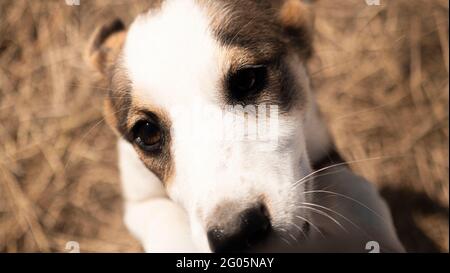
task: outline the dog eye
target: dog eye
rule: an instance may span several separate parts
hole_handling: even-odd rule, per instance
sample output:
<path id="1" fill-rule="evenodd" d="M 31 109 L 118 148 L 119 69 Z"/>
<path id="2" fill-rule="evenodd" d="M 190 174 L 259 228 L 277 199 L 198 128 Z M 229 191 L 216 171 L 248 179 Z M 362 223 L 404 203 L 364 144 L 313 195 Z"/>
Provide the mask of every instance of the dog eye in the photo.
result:
<path id="1" fill-rule="evenodd" d="M 154 122 L 150 121 L 140 121 L 134 126 L 133 131 L 134 142 L 142 149 L 145 151 L 150 152 L 154 151 L 159 148 L 162 141 L 162 134 L 160 126 Z"/>
<path id="2" fill-rule="evenodd" d="M 231 97 L 236 100 L 240 100 L 256 95 L 259 91 L 263 89 L 267 79 L 267 70 L 265 66 L 259 65 L 257 66 L 247 66 L 240 69 L 235 72 L 229 76 L 228 83 L 228 88 L 231 93 Z"/>

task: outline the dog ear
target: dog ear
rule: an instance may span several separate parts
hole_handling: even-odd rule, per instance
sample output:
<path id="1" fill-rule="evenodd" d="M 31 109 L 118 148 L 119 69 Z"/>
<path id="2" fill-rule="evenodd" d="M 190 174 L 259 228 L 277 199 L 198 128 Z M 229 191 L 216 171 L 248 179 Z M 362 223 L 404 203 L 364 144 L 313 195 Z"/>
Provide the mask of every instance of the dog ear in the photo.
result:
<path id="1" fill-rule="evenodd" d="M 276 4 L 278 11 L 278 19 L 292 43 L 295 47 L 299 49 L 301 56 L 307 59 L 313 54 L 313 26 L 314 16 L 310 2 L 305 4 L 305 0 L 276 0 Z"/>
<path id="2" fill-rule="evenodd" d="M 88 62 L 92 67 L 103 75 L 107 73 L 108 69 L 116 60 L 124 44 L 126 33 L 126 27 L 120 19 L 116 19 L 96 29 L 92 35 L 89 42 L 86 53 L 86 58 Z"/>

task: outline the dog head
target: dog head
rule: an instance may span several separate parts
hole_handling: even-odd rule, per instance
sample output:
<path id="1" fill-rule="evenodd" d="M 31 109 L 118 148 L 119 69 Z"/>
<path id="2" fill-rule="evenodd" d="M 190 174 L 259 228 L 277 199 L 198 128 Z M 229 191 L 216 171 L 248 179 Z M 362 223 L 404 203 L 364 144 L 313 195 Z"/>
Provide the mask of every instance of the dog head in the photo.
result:
<path id="1" fill-rule="evenodd" d="M 164 185 L 170 197 L 184 208 L 189 216 L 194 239 L 201 249 L 216 251 L 230 251 L 262 248 L 270 241 L 272 246 L 278 242 L 282 245 L 301 238 L 307 231 L 307 212 L 301 209 L 300 203 L 309 199 L 302 193 L 309 183 L 295 183 L 312 171 L 306 145 L 305 126 L 311 99 L 305 63 L 311 54 L 311 37 L 309 25 L 309 13 L 300 0 L 267 0 L 263 1 L 237 0 L 165 0 L 137 18 L 128 29 L 118 20 L 104 26 L 94 34 L 88 54 L 90 61 L 109 82 L 109 91 L 105 104 L 105 118 L 117 133 L 132 144 L 143 163 L 154 175 L 148 179 L 155 179 Z M 261 137 L 265 129 L 269 136 Z M 231 137 L 224 136 L 233 131 Z"/>

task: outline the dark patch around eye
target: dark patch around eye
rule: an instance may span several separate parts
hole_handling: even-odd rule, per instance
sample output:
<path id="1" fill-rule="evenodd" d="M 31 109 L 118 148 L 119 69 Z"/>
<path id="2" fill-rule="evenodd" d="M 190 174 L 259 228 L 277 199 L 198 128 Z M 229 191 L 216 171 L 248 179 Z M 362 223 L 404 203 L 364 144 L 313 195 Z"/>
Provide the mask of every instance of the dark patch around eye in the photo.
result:
<path id="1" fill-rule="evenodd" d="M 166 186 L 171 176 L 173 174 L 174 164 L 172 160 L 170 130 L 171 124 L 167 117 L 164 113 L 160 113 L 158 116 L 152 112 L 147 111 L 136 107 L 134 110 L 135 115 L 139 115 L 139 120 L 129 129 L 127 135 L 124 137 L 131 143 L 132 143 L 140 158 L 149 170 L 151 170 Z"/>
<path id="2" fill-rule="evenodd" d="M 230 104 L 246 104 L 249 102 L 253 101 L 257 98 L 259 94 L 265 87 L 267 83 L 267 67 L 262 65 L 256 65 L 254 66 L 246 66 L 241 68 L 236 71 L 229 73 L 226 80 L 227 99 Z"/>

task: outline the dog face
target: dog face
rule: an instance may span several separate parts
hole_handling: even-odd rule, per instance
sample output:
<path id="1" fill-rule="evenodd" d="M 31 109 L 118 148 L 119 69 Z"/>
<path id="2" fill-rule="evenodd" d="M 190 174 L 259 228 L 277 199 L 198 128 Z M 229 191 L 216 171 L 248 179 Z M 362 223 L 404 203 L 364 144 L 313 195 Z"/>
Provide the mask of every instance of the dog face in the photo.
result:
<path id="1" fill-rule="evenodd" d="M 140 16 L 126 29 L 120 21 L 115 21 L 96 32 L 89 51 L 89 59 L 110 82 L 109 95 L 105 102 L 105 115 L 108 122 L 121 136 L 133 145 L 142 162 L 154 175 L 148 180 L 157 180 L 164 185 L 170 198 L 182 206 L 189 216 L 194 239 L 201 249 L 216 251 L 254 250 L 261 249 L 270 241 L 271 246 L 301 239 L 307 231 L 307 214 L 298 205 L 308 199 L 302 193 L 310 183 L 295 183 L 312 171 L 306 149 L 305 120 L 311 101 L 305 63 L 311 52 L 306 10 L 298 0 L 275 1 L 223 0 L 165 0 Z M 263 126 L 271 132 L 269 138 L 260 138 Z M 230 137 L 223 136 L 231 131 L 238 132 Z"/>

